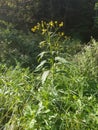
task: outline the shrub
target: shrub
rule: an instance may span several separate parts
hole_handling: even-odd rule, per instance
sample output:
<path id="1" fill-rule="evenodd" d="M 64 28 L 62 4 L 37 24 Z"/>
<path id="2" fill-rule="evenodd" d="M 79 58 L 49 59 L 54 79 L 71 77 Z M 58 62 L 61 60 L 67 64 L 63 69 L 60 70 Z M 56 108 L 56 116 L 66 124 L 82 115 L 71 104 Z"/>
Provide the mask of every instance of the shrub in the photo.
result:
<path id="1" fill-rule="evenodd" d="M 74 61 L 75 59 L 76 64 L 77 63 L 80 74 L 82 74 L 86 79 L 89 84 L 89 86 L 90 87 L 86 88 L 86 92 L 87 91 L 91 93 L 92 91 L 92 95 L 94 93 L 97 95 L 96 91 L 98 82 L 98 42 L 93 39 L 90 39 L 92 40 L 88 43 L 89 44 L 85 46 L 82 52 L 76 55 Z"/>
<path id="2" fill-rule="evenodd" d="M 13 65 L 17 65 L 17 62 L 20 62 L 23 67 L 28 67 L 28 66 L 32 68 L 30 69 L 34 69 L 37 63 L 36 57 L 40 51 L 37 42 L 38 44 L 39 39 L 35 37 L 35 38 L 33 37 L 31 33 L 28 32 L 27 34 L 22 32 L 22 31 L 17 30 L 13 27 L 14 26 L 3 21 L 3 25 L 2 26 L 4 25 L 6 27 L 1 27 L 0 36 L 0 61 L 4 63 L 7 63 L 8 66 Z M 2 21 L 1 22 L 2 24 Z"/>

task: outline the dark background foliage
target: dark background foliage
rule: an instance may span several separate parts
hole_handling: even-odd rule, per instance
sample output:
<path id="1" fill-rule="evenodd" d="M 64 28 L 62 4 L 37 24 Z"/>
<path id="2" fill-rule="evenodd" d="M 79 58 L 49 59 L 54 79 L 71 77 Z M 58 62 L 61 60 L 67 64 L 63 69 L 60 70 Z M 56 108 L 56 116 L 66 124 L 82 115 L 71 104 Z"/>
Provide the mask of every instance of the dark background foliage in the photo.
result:
<path id="1" fill-rule="evenodd" d="M 0 3 L 0 19 L 7 20 L 5 21 L 11 22 L 15 25 L 17 29 L 27 30 L 30 29 L 31 26 L 37 22 L 43 20 L 50 21 L 48 20 L 53 20 L 64 21 L 64 30 L 66 33 L 67 34 L 75 35 L 80 37 L 84 40 L 86 40 L 86 41 L 90 39 L 91 35 L 97 37 L 95 34 L 98 29 L 98 28 L 96 28 L 94 20 L 95 16 L 97 15 L 95 10 L 94 9 L 95 3 L 98 1 L 94 0 L 47 0 L 49 1 L 43 0 L 14 0 L 16 1 L 8 0 L 1 0 Z"/>
<path id="2" fill-rule="evenodd" d="M 52 20 L 55 21 L 55 20 L 60 22 L 62 21 L 64 22 L 64 26 L 63 30 L 65 33 L 65 35 L 70 36 L 74 39 L 78 39 L 83 42 L 80 43 L 86 43 L 90 40 L 91 36 L 92 36 L 97 39 L 98 37 L 98 13 L 97 0 L 47 0 L 13 0 L 0 0 L 0 61 L 6 62 L 8 66 L 9 64 L 16 65 L 16 61 L 17 61 L 21 62 L 22 66 L 27 67 L 35 68 L 37 64 L 37 55 L 39 54 L 40 50 L 38 44 L 41 39 L 34 34 L 30 33 L 32 27 L 42 20 L 47 22 Z M 71 42 L 71 46 L 70 47 L 68 42 L 68 47 L 67 51 L 70 51 L 69 47 L 70 48 L 72 48 L 73 44 L 73 42 Z M 71 49 L 71 52 L 73 51 L 76 49 Z"/>

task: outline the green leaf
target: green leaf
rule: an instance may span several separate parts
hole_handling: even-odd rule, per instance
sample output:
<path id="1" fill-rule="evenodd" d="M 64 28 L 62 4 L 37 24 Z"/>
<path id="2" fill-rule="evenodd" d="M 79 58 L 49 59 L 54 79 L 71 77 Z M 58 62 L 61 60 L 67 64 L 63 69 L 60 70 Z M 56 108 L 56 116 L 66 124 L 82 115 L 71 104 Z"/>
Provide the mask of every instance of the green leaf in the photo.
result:
<path id="1" fill-rule="evenodd" d="M 45 60 L 41 62 L 36 68 L 37 71 L 41 69 L 46 62 L 46 60 Z"/>
<path id="2" fill-rule="evenodd" d="M 40 60 L 41 59 L 43 58 L 46 53 L 47 55 L 47 52 L 43 51 L 45 52 L 41 52 L 38 56 Z"/>
<path id="3" fill-rule="evenodd" d="M 42 80 L 42 83 L 43 85 L 46 80 L 47 76 L 48 76 L 50 71 L 48 70 L 43 72 L 41 80 Z"/>
<path id="4" fill-rule="evenodd" d="M 68 61 L 61 57 L 55 57 L 55 61 L 57 61 L 64 64 L 68 63 Z"/>
<path id="5" fill-rule="evenodd" d="M 39 43 L 40 47 L 41 47 L 45 46 L 46 42 L 47 41 L 42 41 Z"/>

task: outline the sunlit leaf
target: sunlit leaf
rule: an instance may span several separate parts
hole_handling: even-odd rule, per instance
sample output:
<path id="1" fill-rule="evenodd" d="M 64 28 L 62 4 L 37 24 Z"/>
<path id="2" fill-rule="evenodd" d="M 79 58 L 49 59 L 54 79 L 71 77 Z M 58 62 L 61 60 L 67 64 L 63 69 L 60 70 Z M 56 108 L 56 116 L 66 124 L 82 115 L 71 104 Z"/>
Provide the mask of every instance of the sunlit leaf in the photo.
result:
<path id="1" fill-rule="evenodd" d="M 42 75 L 42 79 L 41 77 L 42 81 L 42 83 L 43 85 L 46 80 L 47 76 L 48 76 L 50 71 L 48 70 L 46 71 L 44 71 Z"/>
<path id="2" fill-rule="evenodd" d="M 61 63 L 65 63 L 64 64 L 68 63 L 68 61 L 61 57 L 55 57 L 55 61 L 57 61 Z"/>
<path id="3" fill-rule="evenodd" d="M 41 69 L 46 62 L 46 60 L 42 61 L 36 68 L 36 70 L 37 70 Z"/>

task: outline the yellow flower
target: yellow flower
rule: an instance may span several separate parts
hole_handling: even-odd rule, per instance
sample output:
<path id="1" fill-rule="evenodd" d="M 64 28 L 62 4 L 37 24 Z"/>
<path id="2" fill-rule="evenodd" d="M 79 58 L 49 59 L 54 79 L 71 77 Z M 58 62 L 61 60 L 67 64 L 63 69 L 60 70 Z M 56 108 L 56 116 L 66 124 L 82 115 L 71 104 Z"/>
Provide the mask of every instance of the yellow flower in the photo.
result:
<path id="1" fill-rule="evenodd" d="M 64 36 L 64 32 L 61 32 L 61 36 Z"/>
<path id="2" fill-rule="evenodd" d="M 35 31 L 37 28 L 37 26 L 34 26 Z"/>
<path id="3" fill-rule="evenodd" d="M 45 34 L 47 30 L 46 29 L 42 29 L 42 34 Z"/>
<path id="4" fill-rule="evenodd" d="M 62 21 L 59 25 L 59 27 L 63 27 L 64 23 Z"/>
<path id="5" fill-rule="evenodd" d="M 57 24 L 57 21 L 55 21 L 55 24 Z"/>
<path id="6" fill-rule="evenodd" d="M 31 28 L 31 31 L 34 32 L 37 30 L 37 26 L 33 26 L 35 27 Z"/>
<path id="7" fill-rule="evenodd" d="M 31 28 L 31 31 L 34 32 L 37 30 L 35 28 Z"/>
<path id="8" fill-rule="evenodd" d="M 50 21 L 49 24 L 51 27 L 54 27 L 54 25 L 53 21 Z"/>

